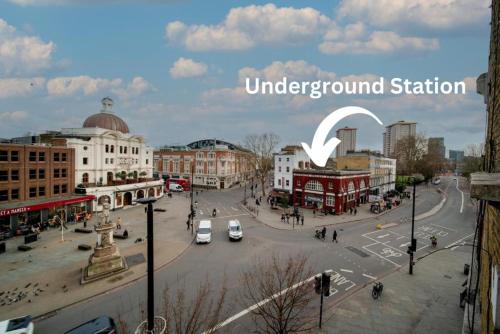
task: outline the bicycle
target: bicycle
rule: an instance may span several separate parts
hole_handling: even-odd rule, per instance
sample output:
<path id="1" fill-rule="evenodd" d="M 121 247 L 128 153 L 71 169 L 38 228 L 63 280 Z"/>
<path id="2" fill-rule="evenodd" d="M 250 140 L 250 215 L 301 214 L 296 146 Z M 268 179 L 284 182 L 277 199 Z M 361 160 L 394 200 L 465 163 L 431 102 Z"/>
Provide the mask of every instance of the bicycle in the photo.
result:
<path id="1" fill-rule="evenodd" d="M 375 282 L 372 289 L 372 295 L 373 299 L 377 299 L 381 296 L 383 289 L 383 284 L 380 282 Z"/>

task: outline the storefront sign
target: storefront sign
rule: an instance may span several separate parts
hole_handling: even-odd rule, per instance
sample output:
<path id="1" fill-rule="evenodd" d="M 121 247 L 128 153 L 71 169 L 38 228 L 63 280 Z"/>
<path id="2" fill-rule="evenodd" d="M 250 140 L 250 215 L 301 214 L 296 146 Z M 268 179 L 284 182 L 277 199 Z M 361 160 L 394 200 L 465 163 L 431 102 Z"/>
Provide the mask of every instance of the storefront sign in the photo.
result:
<path id="1" fill-rule="evenodd" d="M 8 216 L 27 212 L 32 211 L 40 210 L 46 208 L 50 208 L 60 206 L 73 204 L 87 201 L 94 200 L 96 196 L 90 195 L 86 195 L 88 196 L 84 196 L 72 198 L 53 201 L 46 202 L 29 206 L 23 206 L 14 208 L 0 209 L 0 217 Z M 18 203 L 21 204 L 23 203 Z"/>

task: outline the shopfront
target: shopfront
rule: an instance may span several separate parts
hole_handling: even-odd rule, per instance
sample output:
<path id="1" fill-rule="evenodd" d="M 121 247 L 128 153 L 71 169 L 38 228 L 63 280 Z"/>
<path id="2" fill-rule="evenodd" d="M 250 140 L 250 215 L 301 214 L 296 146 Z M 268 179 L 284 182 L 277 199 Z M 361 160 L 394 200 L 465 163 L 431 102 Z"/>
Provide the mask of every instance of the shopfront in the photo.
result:
<path id="1" fill-rule="evenodd" d="M 0 232 L 4 237 L 9 236 L 23 234 L 34 225 L 39 223 L 44 224 L 48 224 L 56 214 L 63 222 L 69 222 L 80 221 L 87 212 L 91 213 L 91 204 L 95 197 L 92 195 L 84 196 L 72 196 L 64 197 L 42 202 L 40 201 L 28 201 L 2 205 L 0 208 Z"/>

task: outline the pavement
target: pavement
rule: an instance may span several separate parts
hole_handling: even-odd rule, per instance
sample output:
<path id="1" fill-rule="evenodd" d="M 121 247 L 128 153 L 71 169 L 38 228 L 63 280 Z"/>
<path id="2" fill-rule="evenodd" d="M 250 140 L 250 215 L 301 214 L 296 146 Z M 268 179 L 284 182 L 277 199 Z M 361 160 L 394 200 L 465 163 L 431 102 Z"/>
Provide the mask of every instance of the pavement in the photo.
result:
<path id="1" fill-rule="evenodd" d="M 369 284 L 344 301 L 330 306 L 325 312 L 325 319 L 322 329 L 318 333 L 368 333 L 398 334 L 403 333 L 426 334 L 438 333 L 442 334 L 461 333 L 464 311 L 459 305 L 459 293 L 463 289 L 462 284 L 468 277 L 463 273 L 464 265 L 470 261 L 469 249 L 453 252 L 446 250 L 437 252 L 417 262 L 414 268 L 414 275 L 409 275 L 407 266 L 401 267 L 395 272 L 379 280 L 384 284 L 382 296 L 375 301 L 371 295 L 373 284 Z"/>
<path id="2" fill-rule="evenodd" d="M 304 225 L 299 224 L 293 217 L 289 217 L 289 223 L 285 223 L 281 222 L 281 214 L 292 214 L 293 208 L 284 209 L 279 207 L 278 209 L 272 209 L 270 205 L 263 201 L 262 205 L 256 206 L 250 198 L 249 203 L 246 209 L 251 214 L 260 222 L 273 228 L 286 230 L 299 229 L 307 229 L 346 223 L 370 220 L 377 223 L 377 218 L 388 214 L 386 221 L 394 223 L 400 223 L 411 219 L 411 215 L 412 199 L 404 199 L 398 207 L 394 207 L 379 214 L 370 213 L 370 203 L 360 205 L 357 209 L 357 215 L 353 214 L 345 213 L 341 215 L 326 215 L 319 213 L 313 214 L 312 210 L 306 209 L 300 209 L 300 213 L 304 215 Z M 432 185 L 427 186 L 423 185 L 417 187 L 416 194 L 416 210 L 415 214 L 417 220 L 428 217 L 437 212 L 444 203 L 445 197 L 437 190 L 440 189 Z M 397 215 L 390 215 L 395 211 L 402 211 Z"/>
<path id="3" fill-rule="evenodd" d="M 127 229 L 130 237 L 126 240 L 114 239 L 122 254 L 127 260 L 130 269 L 117 275 L 80 286 L 81 269 L 86 266 L 92 251 L 82 251 L 77 248 L 80 244 L 96 245 L 96 233 L 85 234 L 74 232 L 75 228 L 83 228 L 83 223 L 69 225 L 62 236 L 60 229 L 42 231 L 39 241 L 29 244 L 33 249 L 26 252 L 17 251 L 17 246 L 24 243 L 24 237 L 15 237 L 6 241 L 7 252 L 0 255 L 0 280 L 2 284 L 0 291 L 0 313 L 4 319 L 27 314 L 38 316 L 92 297 L 130 283 L 146 275 L 146 219 L 143 204 L 111 212 L 110 219 L 114 222 L 120 216 L 122 220 L 122 229 Z M 154 204 L 154 208 L 164 208 L 166 212 L 154 212 L 155 234 L 155 268 L 160 268 L 179 256 L 192 242 L 191 232 L 186 231 L 186 219 L 189 208 L 189 200 L 183 195 L 179 194 L 171 198 L 163 197 Z M 88 223 L 88 227 L 92 229 L 98 218 L 94 215 L 93 220 Z M 140 237 L 143 242 L 135 242 Z"/>

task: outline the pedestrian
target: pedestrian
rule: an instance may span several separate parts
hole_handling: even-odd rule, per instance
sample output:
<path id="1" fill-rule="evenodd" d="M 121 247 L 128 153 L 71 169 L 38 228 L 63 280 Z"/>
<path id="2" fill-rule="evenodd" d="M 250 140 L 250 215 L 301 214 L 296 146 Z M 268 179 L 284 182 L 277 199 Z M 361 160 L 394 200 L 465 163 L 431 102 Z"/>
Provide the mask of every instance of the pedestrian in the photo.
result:
<path id="1" fill-rule="evenodd" d="M 187 222 L 186 220 L 187 230 L 189 230 L 190 226 L 190 219 L 188 218 Z"/>
<path id="2" fill-rule="evenodd" d="M 322 239 L 325 240 L 327 231 L 326 232 L 326 228 L 325 225 L 322 229 L 321 235 L 322 233 Z"/>
<path id="3" fill-rule="evenodd" d="M 144 207 L 144 212 L 147 213 L 147 206 Z"/>
<path id="4" fill-rule="evenodd" d="M 301 223 L 303 227 L 304 224 L 304 215 L 302 215 L 301 218 Z"/>
<path id="5" fill-rule="evenodd" d="M 88 216 L 86 213 L 84 216 L 83 227 L 86 228 L 87 226 L 87 222 Z"/>
<path id="6" fill-rule="evenodd" d="M 313 217 L 316 217 L 316 209 L 313 209 Z"/>
<path id="7" fill-rule="evenodd" d="M 351 214 L 352 216 L 353 211 L 351 206 L 349 209 L 349 214 Z"/>
<path id="8" fill-rule="evenodd" d="M 285 221 L 285 216 L 283 213 L 281 216 L 281 222 L 284 223 Z"/>
<path id="9" fill-rule="evenodd" d="M 116 228 L 119 229 L 121 229 L 121 225 L 122 221 L 121 217 L 118 217 L 117 220 Z"/>
<path id="10" fill-rule="evenodd" d="M 289 224 L 289 216 L 287 212 L 286 217 L 286 223 Z"/>
<path id="11" fill-rule="evenodd" d="M 338 231 L 334 230 L 332 238 L 332 242 L 334 242 L 338 243 L 337 236 L 337 232 Z"/>
<path id="12" fill-rule="evenodd" d="M 354 215 L 357 215 L 357 208 L 355 208 L 354 211 Z"/>

